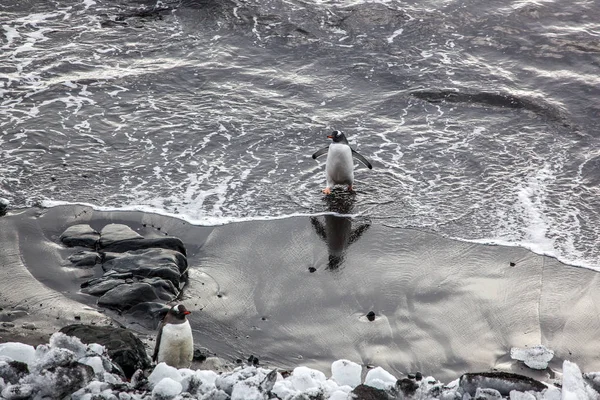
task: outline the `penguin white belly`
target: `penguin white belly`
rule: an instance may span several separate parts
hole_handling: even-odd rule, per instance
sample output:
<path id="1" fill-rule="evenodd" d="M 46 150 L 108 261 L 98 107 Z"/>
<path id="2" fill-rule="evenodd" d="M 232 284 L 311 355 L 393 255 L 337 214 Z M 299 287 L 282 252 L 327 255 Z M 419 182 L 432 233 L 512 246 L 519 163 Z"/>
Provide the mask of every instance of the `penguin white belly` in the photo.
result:
<path id="1" fill-rule="evenodd" d="M 193 357 L 194 348 L 193 347 L 193 337 L 191 327 L 188 321 L 181 324 L 166 324 L 162 329 L 159 351 L 157 357 L 157 363 L 165 362 L 166 364 L 176 368 L 189 368 Z"/>
<path id="2" fill-rule="evenodd" d="M 353 185 L 354 169 L 351 147 L 341 143 L 333 143 L 329 146 L 326 164 L 326 171 L 328 187 L 336 184 L 345 185 Z"/>

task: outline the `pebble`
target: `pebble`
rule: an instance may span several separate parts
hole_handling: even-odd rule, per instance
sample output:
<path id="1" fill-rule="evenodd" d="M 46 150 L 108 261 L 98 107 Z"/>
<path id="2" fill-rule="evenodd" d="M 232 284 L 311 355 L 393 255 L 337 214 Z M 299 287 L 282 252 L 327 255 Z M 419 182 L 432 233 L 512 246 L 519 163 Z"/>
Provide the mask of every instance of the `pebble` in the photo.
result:
<path id="1" fill-rule="evenodd" d="M 33 330 L 37 329 L 36 325 L 34 323 L 28 322 L 29 323 L 24 323 L 22 326 L 23 329 Z"/>

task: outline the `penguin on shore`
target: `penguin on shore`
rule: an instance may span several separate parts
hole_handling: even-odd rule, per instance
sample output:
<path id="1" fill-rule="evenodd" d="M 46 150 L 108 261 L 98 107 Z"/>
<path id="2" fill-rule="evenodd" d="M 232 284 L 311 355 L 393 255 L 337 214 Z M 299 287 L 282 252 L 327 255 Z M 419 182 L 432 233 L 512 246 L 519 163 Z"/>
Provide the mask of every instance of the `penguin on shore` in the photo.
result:
<path id="1" fill-rule="evenodd" d="M 324 194 L 330 195 L 332 186 L 339 185 L 347 185 L 348 191 L 353 191 L 354 171 L 353 157 L 362 163 L 370 169 L 372 169 L 371 163 L 363 156 L 351 148 L 345 136 L 341 131 L 336 130 L 326 137 L 332 139 L 332 143 L 328 146 L 321 149 L 314 153 L 311 158 L 315 159 L 326 154 L 327 154 L 326 167 L 326 174 L 327 184 L 326 188 L 322 190 Z"/>
<path id="2" fill-rule="evenodd" d="M 164 362 L 168 365 L 177 368 L 189 368 L 192 361 L 194 352 L 193 339 L 191 327 L 187 317 L 190 313 L 183 304 L 179 304 L 172 307 L 166 314 L 160 324 L 156 340 L 155 348 L 152 359 L 156 363 Z"/>

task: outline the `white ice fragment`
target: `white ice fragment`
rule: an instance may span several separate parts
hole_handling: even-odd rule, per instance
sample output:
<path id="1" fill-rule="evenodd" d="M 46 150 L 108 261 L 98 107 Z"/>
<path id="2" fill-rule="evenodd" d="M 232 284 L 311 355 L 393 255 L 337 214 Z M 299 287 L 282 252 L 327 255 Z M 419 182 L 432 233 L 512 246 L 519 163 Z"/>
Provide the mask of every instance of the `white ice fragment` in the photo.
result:
<path id="1" fill-rule="evenodd" d="M 542 393 L 542 400 L 560 400 L 562 395 L 561 390 L 554 386 L 549 386 L 548 388 L 543 390 Z"/>
<path id="2" fill-rule="evenodd" d="M 477 388 L 476 391 L 475 395 L 475 399 L 482 400 L 501 400 L 502 396 L 498 390 L 490 388 Z"/>
<path id="3" fill-rule="evenodd" d="M 100 355 L 104 354 L 105 350 L 105 347 L 101 345 L 96 343 L 92 343 L 87 346 L 88 350 L 93 353 Z"/>
<path id="4" fill-rule="evenodd" d="M 188 375 L 183 378 L 181 382 L 184 392 L 191 392 L 203 394 L 207 393 L 215 388 L 215 381 L 218 375 L 216 372 L 208 370 L 196 370 L 193 375 Z"/>
<path id="5" fill-rule="evenodd" d="M 335 391 L 330 395 L 329 400 L 348 400 L 351 398 L 349 394 L 349 393 L 342 391 Z"/>
<path id="6" fill-rule="evenodd" d="M 530 393 L 513 390 L 509 392 L 509 396 L 510 400 L 536 400 L 536 397 L 532 394 Z"/>
<path id="7" fill-rule="evenodd" d="M 97 356 L 92 356 L 94 357 L 85 357 L 79 360 L 79 362 L 90 366 L 93 368 L 95 374 L 104 374 L 105 371 L 101 357 Z"/>
<path id="8" fill-rule="evenodd" d="M 561 400 L 579 400 L 588 399 L 582 374 L 579 368 L 575 363 L 565 360 L 563 364 L 562 393 Z"/>
<path id="9" fill-rule="evenodd" d="M 154 369 L 148 378 L 149 385 L 152 388 L 165 378 L 169 378 L 177 382 L 181 382 L 182 378 L 177 369 L 168 365 L 164 362 L 160 362 Z"/>
<path id="10" fill-rule="evenodd" d="M 542 370 L 548 368 L 548 363 L 554 356 L 554 351 L 549 349 L 542 345 L 537 345 L 532 347 L 520 348 L 515 347 L 511 348 L 510 355 L 512 359 L 523 361 L 529 368 Z"/>
<path id="11" fill-rule="evenodd" d="M 9 342 L 0 344 L 0 357 L 4 356 L 16 361 L 24 362 L 30 366 L 34 363 L 35 359 L 35 350 L 32 346 L 21 343 L 15 342 Z"/>
<path id="12" fill-rule="evenodd" d="M 265 397 L 261 390 L 259 390 L 257 386 L 252 385 L 245 381 L 235 383 L 231 395 L 231 400 L 264 400 Z"/>
<path id="13" fill-rule="evenodd" d="M 26 384 L 10 384 L 5 387 L 0 394 L 2 399 L 8 400 L 19 399 L 27 399 L 32 397 L 33 391 L 33 386 Z"/>
<path id="14" fill-rule="evenodd" d="M 307 367 L 301 366 L 294 369 L 291 375 L 290 379 L 295 389 L 301 391 L 305 391 L 311 388 L 319 388 L 326 380 L 324 373 Z"/>
<path id="15" fill-rule="evenodd" d="M 341 359 L 343 360 L 338 360 L 332 363 L 331 369 L 332 371 L 332 379 L 336 381 L 340 385 L 347 385 L 353 388 L 361 384 L 361 379 L 362 367 L 358 364 L 354 362 L 347 360 Z"/>
<path id="16" fill-rule="evenodd" d="M 294 387 L 293 383 L 288 379 L 283 380 L 279 380 L 275 383 L 271 392 L 277 396 L 278 398 L 285 399 L 294 397 L 298 392 Z"/>
<path id="17" fill-rule="evenodd" d="M 397 378 L 385 370 L 381 367 L 376 367 L 376 368 L 369 370 L 365 378 L 364 384 L 378 389 L 384 390 L 388 389 L 396 384 Z"/>
<path id="18" fill-rule="evenodd" d="M 161 379 L 154 387 L 152 394 L 153 399 L 164 400 L 171 399 L 178 395 L 182 392 L 182 386 L 179 382 L 168 377 Z"/>

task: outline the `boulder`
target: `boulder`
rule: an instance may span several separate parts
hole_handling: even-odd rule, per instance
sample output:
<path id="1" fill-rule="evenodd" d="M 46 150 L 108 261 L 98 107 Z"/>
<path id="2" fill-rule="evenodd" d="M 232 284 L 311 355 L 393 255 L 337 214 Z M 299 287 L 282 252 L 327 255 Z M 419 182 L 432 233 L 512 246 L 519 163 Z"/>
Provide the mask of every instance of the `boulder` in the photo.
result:
<path id="1" fill-rule="evenodd" d="M 104 259 L 102 265 L 103 271 L 114 271 L 118 273 L 131 273 L 135 276 L 140 277 L 159 277 L 171 281 L 175 287 L 180 288 L 182 281 L 182 275 L 187 269 L 187 259 L 182 253 L 172 250 L 157 248 L 129 251 L 125 253 L 104 253 Z"/>
<path id="2" fill-rule="evenodd" d="M 75 267 L 92 267 L 98 263 L 99 263 L 101 259 L 99 254 L 95 252 L 87 251 L 78 251 L 68 257 L 69 261 L 74 264 Z"/>
<path id="3" fill-rule="evenodd" d="M 87 294 L 95 296 L 101 296 L 110 290 L 122 284 L 127 282 L 123 279 L 114 279 L 111 277 L 102 277 L 85 282 L 82 286 L 81 292 Z"/>
<path id="4" fill-rule="evenodd" d="M 99 244 L 102 249 L 114 243 L 119 241 L 133 239 L 138 239 L 143 237 L 128 226 L 123 224 L 108 224 L 101 230 L 100 235 L 100 239 Z"/>
<path id="5" fill-rule="evenodd" d="M 364 400 L 386 400 L 390 399 L 386 391 L 376 388 L 362 384 L 355 387 L 351 393 L 351 394 L 355 396 L 354 398 Z"/>
<path id="6" fill-rule="evenodd" d="M 164 285 L 164 281 L 159 279 L 149 282 L 136 282 L 132 284 L 125 284 L 117 286 L 103 294 L 98 300 L 98 305 L 122 311 L 128 310 L 135 305 L 146 302 L 152 302 L 161 301 L 168 302 L 175 299 L 176 295 L 167 291 Z"/>
<path id="7" fill-rule="evenodd" d="M 61 234 L 60 239 L 62 243 L 69 247 L 80 246 L 91 248 L 95 248 L 96 244 L 100 238 L 100 234 L 89 225 L 87 224 L 78 224 L 69 227 Z"/>
<path id="8" fill-rule="evenodd" d="M 163 238 L 135 238 L 116 241 L 106 244 L 101 248 L 105 252 L 110 252 L 123 253 L 129 251 L 139 250 L 151 248 L 160 248 L 169 250 L 173 250 L 186 256 L 186 249 L 181 239 L 174 237 L 165 237 Z"/>
<path id="9" fill-rule="evenodd" d="M 106 349 L 109 356 L 113 362 L 120 366 L 127 378 L 131 377 L 137 369 L 145 369 L 150 367 L 150 360 L 146 352 L 144 345 L 141 340 L 130 331 L 126 329 L 107 326 L 93 326 L 77 324 L 63 327 L 60 331 L 68 335 L 78 337 L 82 342 L 87 344 L 96 343 L 103 345 Z"/>

